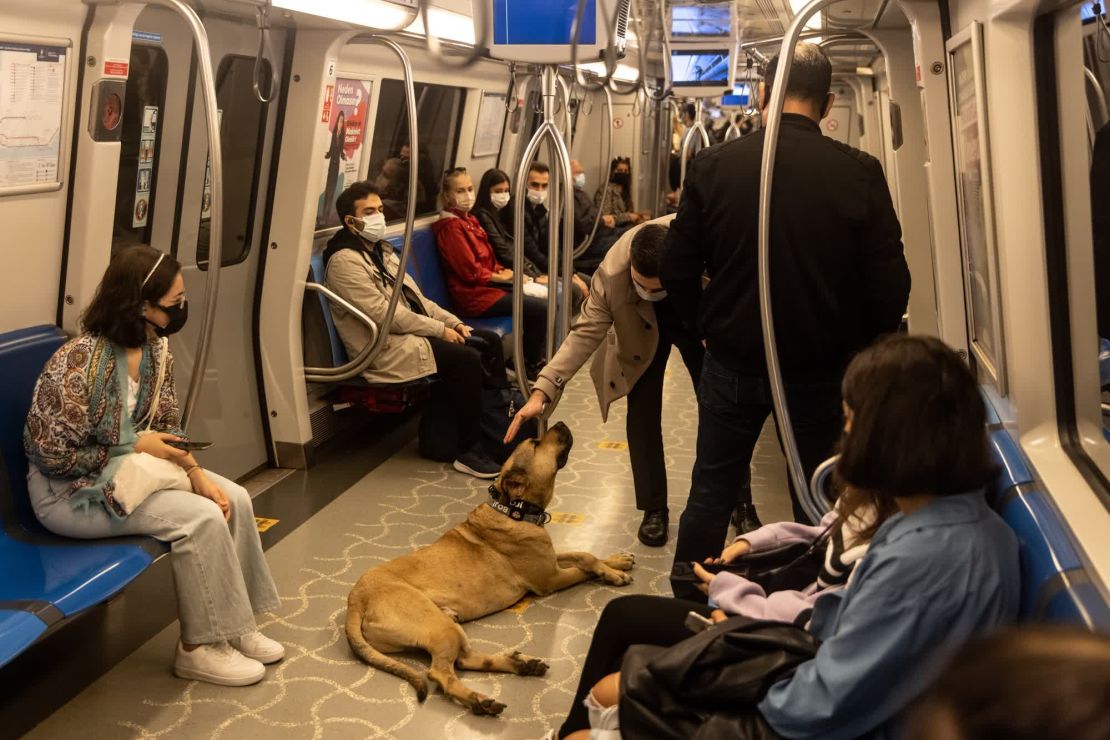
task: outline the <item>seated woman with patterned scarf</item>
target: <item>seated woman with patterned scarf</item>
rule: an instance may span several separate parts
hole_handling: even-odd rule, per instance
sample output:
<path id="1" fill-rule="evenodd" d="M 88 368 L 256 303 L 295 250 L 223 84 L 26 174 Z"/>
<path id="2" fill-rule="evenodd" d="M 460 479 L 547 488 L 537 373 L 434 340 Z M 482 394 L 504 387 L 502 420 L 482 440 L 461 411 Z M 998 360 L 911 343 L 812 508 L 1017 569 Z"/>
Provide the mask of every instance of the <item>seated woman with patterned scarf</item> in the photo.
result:
<path id="1" fill-rule="evenodd" d="M 187 317 L 184 283 L 177 260 L 146 245 L 124 248 L 113 257 L 92 302 L 83 315 L 83 333 L 60 348 L 48 362 L 37 382 L 24 433 L 24 446 L 31 465 L 28 480 L 31 503 L 38 519 L 48 530 L 65 537 L 91 539 L 141 534 L 170 544 L 181 631 L 173 668 L 179 677 L 235 686 L 257 683 L 266 675 L 264 665 L 284 658 L 284 647 L 259 633 L 253 614 L 278 609 L 279 598 L 263 553 L 250 497 L 240 485 L 202 469 L 191 454 L 170 444 L 184 439 L 167 337 L 181 329 Z M 176 480 L 172 487 L 150 491 L 163 480 Z"/>

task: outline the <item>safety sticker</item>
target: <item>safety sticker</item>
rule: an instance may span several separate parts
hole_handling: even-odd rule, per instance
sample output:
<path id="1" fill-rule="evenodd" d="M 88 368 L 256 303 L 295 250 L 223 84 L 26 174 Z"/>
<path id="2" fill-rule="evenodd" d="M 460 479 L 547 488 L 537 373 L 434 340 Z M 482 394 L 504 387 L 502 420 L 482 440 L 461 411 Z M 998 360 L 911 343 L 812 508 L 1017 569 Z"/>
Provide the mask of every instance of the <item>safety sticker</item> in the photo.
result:
<path id="1" fill-rule="evenodd" d="M 255 517 L 256 525 L 258 532 L 262 533 L 267 531 L 274 526 L 279 523 L 280 520 L 276 519 L 260 517 Z"/>
<path id="2" fill-rule="evenodd" d="M 111 60 L 106 60 L 104 64 L 104 75 L 109 76 L 127 77 L 128 75 L 129 61 Z"/>
<path id="3" fill-rule="evenodd" d="M 603 441 L 598 444 L 598 449 L 607 450 L 627 450 L 628 446 L 627 442 L 617 441 Z"/>
<path id="4" fill-rule="evenodd" d="M 585 515 L 577 513 L 555 512 L 550 512 L 550 523 L 572 525 L 579 525 L 585 522 Z"/>
<path id="5" fill-rule="evenodd" d="M 525 596 L 514 605 L 505 610 L 518 615 L 522 614 L 534 603 L 534 599 L 530 596 Z"/>

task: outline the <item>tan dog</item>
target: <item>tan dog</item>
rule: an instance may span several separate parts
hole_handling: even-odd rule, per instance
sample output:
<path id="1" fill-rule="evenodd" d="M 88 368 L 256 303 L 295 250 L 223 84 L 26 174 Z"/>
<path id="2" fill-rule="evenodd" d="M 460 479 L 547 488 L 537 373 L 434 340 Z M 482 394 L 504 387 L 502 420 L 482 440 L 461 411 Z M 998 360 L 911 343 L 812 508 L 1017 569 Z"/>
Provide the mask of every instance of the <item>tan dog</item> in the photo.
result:
<path id="1" fill-rule="evenodd" d="M 403 678 L 413 685 L 421 702 L 427 697 L 429 679 L 440 685 L 446 695 L 479 715 L 499 715 L 505 706 L 466 687 L 455 673 L 455 668 L 542 676 L 549 667 L 540 660 L 519 653 L 490 655 L 473 651 L 459 623 L 507 609 L 529 593 L 547 595 L 596 576 L 616 587 L 630 583 L 631 554 L 613 555 L 603 561 L 585 552 L 556 553 L 549 535 L 542 525 L 523 520 L 541 518 L 552 497 L 555 475 L 566 463 L 573 440 L 568 428 L 559 422 L 538 441 L 529 440 L 519 445 L 502 469 L 490 492 L 497 495 L 496 507 L 484 503 L 433 544 L 366 571 L 352 589 L 348 602 L 346 630 L 351 648 L 364 662 Z M 385 655 L 416 648 L 429 652 L 432 662 L 426 674 Z"/>

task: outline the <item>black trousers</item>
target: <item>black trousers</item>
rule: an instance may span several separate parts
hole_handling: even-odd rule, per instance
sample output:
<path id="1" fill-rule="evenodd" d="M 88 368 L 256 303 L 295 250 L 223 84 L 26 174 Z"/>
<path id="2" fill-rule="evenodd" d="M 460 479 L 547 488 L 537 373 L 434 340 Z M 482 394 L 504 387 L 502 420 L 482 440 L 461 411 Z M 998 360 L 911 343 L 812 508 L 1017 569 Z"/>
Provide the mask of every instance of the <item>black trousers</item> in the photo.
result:
<path id="1" fill-rule="evenodd" d="M 543 299 L 525 295 L 523 299 L 523 338 L 525 361 L 531 365 L 536 365 L 543 361 L 545 352 L 547 302 Z M 500 298 L 483 313 L 482 317 L 512 316 L 512 291 L 507 291 L 505 295 Z"/>
<path id="2" fill-rule="evenodd" d="M 631 646 L 642 644 L 669 647 L 693 635 L 684 625 L 687 615 L 691 610 L 708 618 L 712 610 L 703 603 L 691 602 L 659 596 L 634 595 L 619 597 L 609 602 L 603 611 L 594 632 L 571 709 L 558 734 L 561 739 L 576 731 L 589 728 L 588 713 L 582 702 L 596 683 L 609 674 L 619 671 L 625 653 Z"/>
<path id="3" fill-rule="evenodd" d="M 668 489 L 661 420 L 664 375 L 672 346 L 677 346 L 696 390 L 702 370 L 704 350 L 699 341 L 676 328 L 660 322 L 660 341 L 652 362 L 630 391 L 626 421 L 626 431 L 635 492 L 637 509 L 644 511 L 667 509 Z"/>
<path id="4" fill-rule="evenodd" d="M 484 343 L 484 350 L 479 349 L 473 344 L 454 344 L 439 338 L 428 338 L 437 369 L 430 399 L 422 415 L 420 425 L 421 451 L 425 456 L 448 462 L 479 444 L 483 386 L 491 382 L 486 376 L 500 371 L 503 384 L 504 367 L 500 338 L 496 333 L 475 329 L 472 334 Z"/>

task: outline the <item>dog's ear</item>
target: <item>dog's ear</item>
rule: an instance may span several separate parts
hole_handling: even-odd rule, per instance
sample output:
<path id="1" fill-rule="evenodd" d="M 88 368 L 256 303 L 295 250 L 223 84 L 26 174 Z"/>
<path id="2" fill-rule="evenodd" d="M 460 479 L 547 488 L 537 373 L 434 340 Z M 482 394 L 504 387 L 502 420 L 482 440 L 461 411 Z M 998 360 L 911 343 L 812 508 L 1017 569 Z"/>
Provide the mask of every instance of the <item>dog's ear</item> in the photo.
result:
<path id="1" fill-rule="evenodd" d="M 513 468 L 501 475 L 500 486 L 500 497 L 499 501 L 504 505 L 508 505 L 511 500 L 522 498 L 526 490 L 528 482 L 528 476 L 526 471 L 517 468 Z"/>

